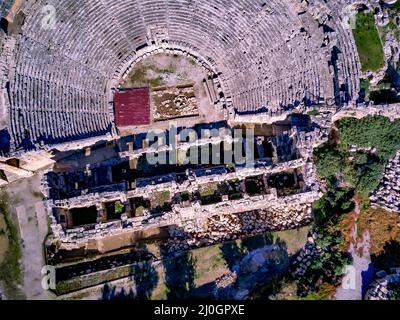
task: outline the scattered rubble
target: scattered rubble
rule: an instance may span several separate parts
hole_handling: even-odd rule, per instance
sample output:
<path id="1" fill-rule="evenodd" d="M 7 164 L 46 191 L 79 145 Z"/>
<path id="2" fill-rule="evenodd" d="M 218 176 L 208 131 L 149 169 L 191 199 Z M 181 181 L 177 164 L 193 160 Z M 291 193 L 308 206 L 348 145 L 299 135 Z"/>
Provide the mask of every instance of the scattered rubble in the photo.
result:
<path id="1" fill-rule="evenodd" d="M 377 279 L 372 283 L 364 298 L 366 300 L 390 300 L 393 293 L 392 289 L 393 287 L 400 288 L 400 268 L 393 268 L 389 271 L 393 272 L 391 274 L 387 275 L 385 271 L 380 271 L 376 273 Z"/>
<path id="2" fill-rule="evenodd" d="M 390 211 L 400 212 L 400 152 L 398 152 L 394 159 L 390 161 L 386 168 L 383 179 L 382 179 L 378 188 L 370 195 L 370 199 L 373 205 L 382 207 Z"/>

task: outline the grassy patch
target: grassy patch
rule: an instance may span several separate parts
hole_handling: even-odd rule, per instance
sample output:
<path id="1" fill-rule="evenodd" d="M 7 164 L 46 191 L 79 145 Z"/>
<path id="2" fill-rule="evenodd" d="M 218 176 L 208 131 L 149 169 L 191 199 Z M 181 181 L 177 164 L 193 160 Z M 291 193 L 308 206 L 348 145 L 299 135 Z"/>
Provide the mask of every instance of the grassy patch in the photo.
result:
<path id="1" fill-rule="evenodd" d="M 316 109 L 312 109 L 314 110 L 309 111 L 307 114 L 311 116 L 315 116 L 320 115 L 320 112 Z"/>
<path id="2" fill-rule="evenodd" d="M 291 230 L 276 232 L 272 233 L 275 240 L 283 241 L 286 245 L 289 254 L 294 254 L 303 248 L 303 247 L 306 243 L 308 234 L 311 230 L 311 226 L 306 226 L 295 230 Z"/>
<path id="3" fill-rule="evenodd" d="M 353 31 L 354 36 L 362 66 L 362 71 L 377 71 L 384 67 L 384 54 L 382 45 L 380 37 L 375 25 L 374 13 L 367 13 L 361 12 L 357 14 L 356 23 L 356 27 Z"/>
<path id="4" fill-rule="evenodd" d="M 1 265 L 3 261 L 8 250 L 8 239 L 7 228 L 5 220 L 3 216 L 4 215 L 0 215 L 0 265 Z"/>
<path id="5" fill-rule="evenodd" d="M 146 68 L 142 65 L 137 65 L 139 66 L 135 67 L 133 71 L 129 74 L 129 78 L 132 83 L 141 83 L 145 82 L 146 70 Z"/>
<path id="6" fill-rule="evenodd" d="M 2 214 L 7 227 L 8 244 L 8 250 L 5 255 L 2 263 L 0 266 L 0 279 L 4 284 L 6 292 L 6 295 L 12 298 L 21 298 L 21 295 L 19 291 L 18 286 L 22 281 L 22 272 L 20 264 L 21 252 L 18 236 L 17 228 L 13 222 L 11 216 L 9 209 L 9 199 L 8 195 L 5 191 L 1 191 L 0 196 L 0 214 Z"/>
<path id="7" fill-rule="evenodd" d="M 120 215 L 124 212 L 124 208 L 125 208 L 123 204 L 119 201 L 116 201 L 115 204 L 115 213 L 119 215 Z"/>
<path id="8" fill-rule="evenodd" d="M 138 86 L 147 85 L 154 88 L 163 85 L 163 75 L 173 74 L 177 72 L 177 67 L 172 63 L 168 66 L 164 68 L 159 68 L 155 65 L 144 62 L 139 62 L 133 69 L 128 76 L 127 79 L 123 85 L 127 87 L 134 86 Z"/>
<path id="9" fill-rule="evenodd" d="M 217 278 L 230 271 L 221 253 L 219 246 L 212 246 L 195 250 L 192 250 L 195 260 L 199 262 L 196 264 L 195 281 L 196 286 L 200 286 L 209 282 L 213 281 Z"/>
<path id="10" fill-rule="evenodd" d="M 208 184 L 204 184 L 199 187 L 199 193 L 201 197 L 206 197 L 214 195 L 214 194 L 218 189 L 218 183 L 206 183 Z"/>
<path id="11" fill-rule="evenodd" d="M 135 217 L 140 217 L 144 215 L 144 211 L 147 210 L 142 206 L 138 206 L 140 207 L 136 208 L 135 215 Z"/>
<path id="12" fill-rule="evenodd" d="M 165 204 L 171 201 L 171 193 L 168 191 L 163 191 L 161 192 L 156 192 L 152 194 L 151 199 L 151 204 L 153 208 L 158 207 L 158 206 L 161 207 Z"/>
<path id="13" fill-rule="evenodd" d="M 364 99 L 366 102 L 370 101 L 370 94 L 371 90 L 370 88 L 370 84 L 369 80 L 361 79 L 360 82 L 360 89 L 361 91 L 364 95 Z"/>
<path id="14" fill-rule="evenodd" d="M 162 79 L 159 75 L 158 77 L 151 79 L 147 80 L 146 82 L 152 87 L 156 87 L 160 86 L 162 82 Z"/>

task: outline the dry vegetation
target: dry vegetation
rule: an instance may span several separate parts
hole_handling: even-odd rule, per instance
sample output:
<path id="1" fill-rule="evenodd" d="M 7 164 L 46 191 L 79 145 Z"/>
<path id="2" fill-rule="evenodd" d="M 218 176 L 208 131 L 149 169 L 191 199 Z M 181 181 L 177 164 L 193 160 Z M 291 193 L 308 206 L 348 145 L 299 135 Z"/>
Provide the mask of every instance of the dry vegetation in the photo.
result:
<path id="1" fill-rule="evenodd" d="M 362 67 L 362 71 L 373 71 L 375 72 L 384 67 L 384 54 L 381 40 L 377 29 L 375 25 L 374 13 L 367 13 L 361 12 L 357 14 L 356 28 L 353 31 L 353 32 L 357 47 L 361 62 Z"/>
<path id="2" fill-rule="evenodd" d="M 329 300 L 335 295 L 337 288 L 334 286 L 330 284 L 324 283 L 320 286 L 320 288 L 317 292 L 313 292 L 309 294 L 309 295 L 305 297 L 300 299 L 301 300 Z"/>
<path id="3" fill-rule="evenodd" d="M 212 182 L 210 183 L 204 184 L 199 186 L 199 192 L 202 197 L 211 196 L 218 190 L 218 183 L 214 182 Z"/>
<path id="4" fill-rule="evenodd" d="M 2 263 L 5 257 L 5 255 L 8 250 L 8 245 L 7 228 L 5 220 L 3 216 L 4 215 L 0 215 L 0 264 Z"/>
<path id="5" fill-rule="evenodd" d="M 220 246 L 214 246 L 205 248 L 198 249 L 193 251 L 193 255 L 197 262 L 196 267 L 196 274 L 195 283 L 197 287 L 213 281 L 217 278 L 229 272 L 228 266 L 221 253 Z"/>
<path id="6" fill-rule="evenodd" d="M 400 219 L 398 213 L 389 212 L 383 209 L 379 208 L 380 209 L 371 209 L 367 211 L 361 213 L 358 219 L 358 234 L 361 235 L 367 230 L 369 231 L 371 239 L 371 244 L 370 253 L 373 255 L 378 255 L 383 252 L 385 244 L 391 241 L 400 241 L 400 229 L 398 225 Z"/>
<path id="7" fill-rule="evenodd" d="M 298 251 L 302 249 L 306 242 L 308 233 L 311 231 L 311 226 L 306 226 L 298 229 L 282 231 L 273 233 L 273 238 L 274 236 L 275 241 L 283 241 L 285 244 L 289 254 L 290 255 L 297 253 Z"/>
<path id="8" fill-rule="evenodd" d="M 357 216 L 355 212 L 351 212 L 342 216 L 339 226 L 340 230 L 344 239 L 344 241 L 342 245 L 341 246 L 341 251 L 344 252 L 348 251 L 349 248 L 351 243 L 354 243 L 355 240 L 352 233 L 353 233 L 353 229 L 357 221 Z"/>
<path id="9" fill-rule="evenodd" d="M 176 67 L 172 64 L 166 68 L 161 68 L 161 69 L 154 65 L 149 63 L 139 62 L 131 72 L 126 80 L 122 84 L 123 87 L 144 86 L 157 87 L 165 83 L 163 80 L 166 74 L 170 74 L 176 72 Z"/>

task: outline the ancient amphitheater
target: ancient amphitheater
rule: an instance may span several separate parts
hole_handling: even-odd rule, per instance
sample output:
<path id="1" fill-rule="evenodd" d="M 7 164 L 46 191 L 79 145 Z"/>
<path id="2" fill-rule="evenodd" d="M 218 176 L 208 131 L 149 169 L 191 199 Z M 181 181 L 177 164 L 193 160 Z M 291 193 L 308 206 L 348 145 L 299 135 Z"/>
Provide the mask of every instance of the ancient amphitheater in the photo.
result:
<path id="1" fill-rule="evenodd" d="M 56 268 L 57 286 L 52 289 L 57 297 L 67 298 L 80 290 L 93 289 L 99 294 L 105 281 L 130 283 L 136 267 L 142 268 L 145 262 L 156 268 L 175 255 L 270 232 L 291 231 L 310 226 L 314 218 L 313 204 L 323 196 L 313 155 L 314 148 L 327 141 L 334 119 L 350 115 L 385 114 L 390 109 L 359 102 L 361 67 L 353 34 L 346 20 L 351 0 L 84 0 L 18 0 L 0 2 L 0 97 L 0 187 L 8 187 L 18 179 L 34 185 L 26 194 L 35 192 L 39 202 L 16 210 L 22 239 L 37 239 L 25 242 L 22 250 L 25 286 L 31 296 L 44 295 L 39 283 L 29 287 L 32 276 L 40 274 L 43 263 Z M 184 58 L 197 69 L 204 96 L 199 97 L 193 83 L 158 84 L 126 88 L 122 85 L 143 62 L 159 56 Z M 150 164 L 148 156 L 163 154 L 187 155 L 190 150 L 217 146 L 207 156 L 218 154 L 221 159 L 236 140 L 225 133 L 236 128 L 254 129 L 254 135 L 250 137 L 256 146 L 249 167 L 239 162 Z M 164 145 L 150 145 L 146 134 L 155 128 L 169 133 Z M 204 137 L 194 134 L 195 141 L 180 140 L 179 134 L 186 129 L 192 129 L 192 133 L 217 131 L 217 135 Z M 38 261 L 43 250 L 43 260 L 35 264 L 26 259 L 34 252 Z M 143 248 L 149 242 L 158 247 L 151 253 Z M 170 118 L 177 127 L 175 137 L 171 134 Z M 154 107 L 154 99 L 160 99 L 160 110 Z M 138 122 L 126 121 L 125 117 L 140 118 Z M 28 224 L 32 219 L 38 220 L 36 227 Z M 161 115 L 158 111 L 167 109 L 168 113 Z M 37 229 L 33 238 L 31 227 Z"/>
<path id="2" fill-rule="evenodd" d="M 74 1 L 47 1 L 32 1 L 23 5 L 20 12 L 25 19 L 19 31 L 7 33 L 2 41 L 1 82 L 1 107 L 4 114 L 10 114 L 6 121 L 11 140 L 11 151 L 42 145 L 50 145 L 73 140 L 113 133 L 113 90 L 132 65 L 143 57 L 161 51 L 191 56 L 215 77 L 220 106 L 226 109 L 230 117 L 261 112 L 272 116 L 305 104 L 327 104 L 340 106 L 357 100 L 359 65 L 352 35 L 344 26 L 340 18 L 345 1 L 334 2 L 289 0 L 277 1 L 199 1 L 153 0 L 133 1 L 128 0 Z M 53 9 L 55 13 L 54 23 L 50 16 Z"/>

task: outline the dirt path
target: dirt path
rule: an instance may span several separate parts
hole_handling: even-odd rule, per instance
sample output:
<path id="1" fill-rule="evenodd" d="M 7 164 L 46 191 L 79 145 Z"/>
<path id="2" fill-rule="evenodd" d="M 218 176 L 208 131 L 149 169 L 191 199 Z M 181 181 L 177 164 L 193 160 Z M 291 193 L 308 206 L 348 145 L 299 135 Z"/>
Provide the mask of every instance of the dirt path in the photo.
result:
<path id="1" fill-rule="evenodd" d="M 42 300 L 49 299 L 47 291 L 43 290 L 41 283 L 42 279 L 41 271 L 44 264 L 44 256 L 42 244 L 48 231 L 46 214 L 40 196 L 38 192 L 40 184 L 40 175 L 36 175 L 31 178 L 23 180 L 9 186 L 7 189 L 11 199 L 11 203 L 14 207 L 17 217 L 19 233 L 21 238 L 22 264 L 23 276 L 23 284 L 22 288 L 28 300 Z"/>
<path id="2" fill-rule="evenodd" d="M 362 239 L 362 242 L 357 242 L 358 234 L 358 226 L 356 222 L 353 231 L 353 238 L 355 241 L 350 245 L 349 252 L 353 258 L 353 262 L 352 266 L 348 270 L 348 272 L 345 278 L 353 278 L 349 282 L 345 281 L 343 283 L 344 285 L 338 289 L 335 296 L 335 300 L 362 300 L 363 280 L 363 275 L 368 273 L 370 269 L 371 260 L 369 251 L 370 247 L 370 235 L 368 231 L 364 232 Z M 360 213 L 359 203 L 355 201 L 356 204 L 355 211 L 358 217 Z M 344 286 L 350 283 L 354 284 L 354 286 Z"/>

